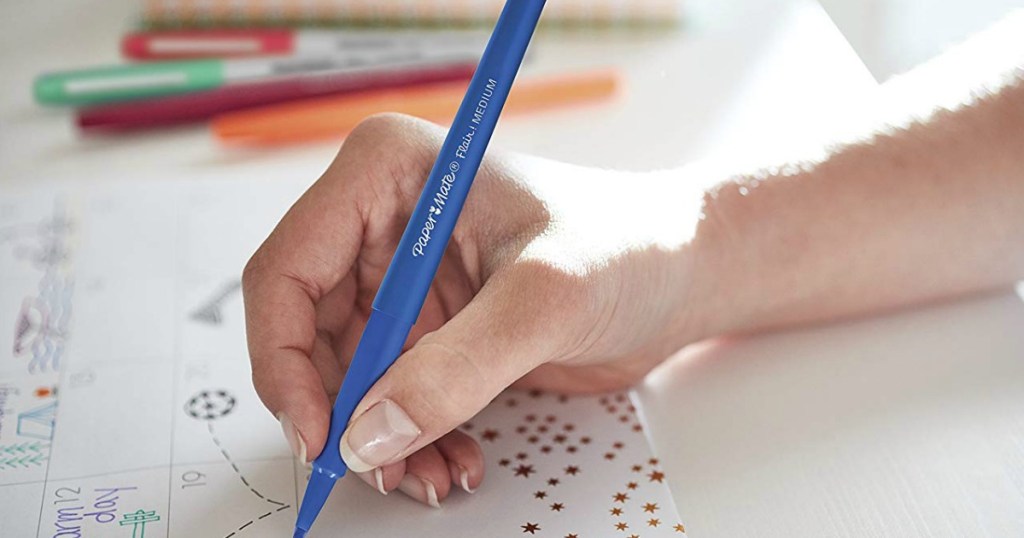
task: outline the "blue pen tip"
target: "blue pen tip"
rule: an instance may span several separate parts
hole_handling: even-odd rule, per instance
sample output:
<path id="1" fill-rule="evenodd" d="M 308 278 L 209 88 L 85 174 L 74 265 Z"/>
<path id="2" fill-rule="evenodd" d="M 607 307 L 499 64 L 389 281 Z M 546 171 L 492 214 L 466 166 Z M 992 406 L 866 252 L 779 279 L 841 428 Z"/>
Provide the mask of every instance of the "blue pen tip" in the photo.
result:
<path id="1" fill-rule="evenodd" d="M 341 475 L 325 472 L 314 465 L 314 469 L 309 479 L 305 493 L 300 506 L 294 534 L 294 538 L 300 538 L 305 537 L 325 503 L 336 480 Z"/>

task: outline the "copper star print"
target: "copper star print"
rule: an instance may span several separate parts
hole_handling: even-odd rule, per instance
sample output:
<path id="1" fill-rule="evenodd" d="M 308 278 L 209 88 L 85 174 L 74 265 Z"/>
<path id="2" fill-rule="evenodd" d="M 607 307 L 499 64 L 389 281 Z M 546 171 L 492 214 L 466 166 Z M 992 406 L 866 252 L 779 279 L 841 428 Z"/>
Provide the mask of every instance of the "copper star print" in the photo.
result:
<path id="1" fill-rule="evenodd" d="M 539 437 L 535 435 L 531 436 L 527 438 L 528 443 L 533 444 L 537 443 L 539 441 Z"/>
<path id="2" fill-rule="evenodd" d="M 557 399 L 559 403 L 566 403 L 569 401 L 569 397 L 566 395 L 563 394 L 559 395 Z"/>
<path id="3" fill-rule="evenodd" d="M 627 537 L 628 538 L 639 538 L 641 537 L 637 534 L 632 534 Z"/>
<path id="4" fill-rule="evenodd" d="M 552 423 L 556 421 L 558 419 L 553 415 L 547 415 L 545 419 L 548 423 Z"/>
<path id="5" fill-rule="evenodd" d="M 615 401 L 618 402 L 624 402 L 626 399 L 625 395 L 621 394 L 617 394 L 615 397 Z"/>
<path id="6" fill-rule="evenodd" d="M 624 414 L 619 416 L 619 421 L 623 423 L 625 423 L 629 421 L 629 415 Z"/>
<path id="7" fill-rule="evenodd" d="M 651 482 L 657 482 L 662 483 L 664 478 L 664 473 L 657 471 L 653 471 L 647 475 Z"/>
<path id="8" fill-rule="evenodd" d="M 551 452 L 551 447 L 547 445 L 545 445 L 540 448 L 540 452 L 544 453 L 546 454 Z"/>
<path id="9" fill-rule="evenodd" d="M 579 467 L 571 465 L 564 469 L 565 474 L 574 476 L 578 474 L 580 471 Z"/>
<path id="10" fill-rule="evenodd" d="M 516 454 L 515 458 L 518 460 L 524 460 L 528 458 L 527 454 L 523 452 L 521 452 Z"/>
<path id="11" fill-rule="evenodd" d="M 514 399 L 509 399 L 508 401 L 507 399 L 506 405 L 511 408 L 512 407 L 516 407 L 516 406 L 518 402 Z"/>
<path id="12" fill-rule="evenodd" d="M 577 447 L 573 445 L 571 445 L 566 447 L 566 452 L 571 453 L 576 453 L 577 451 Z"/>
<path id="13" fill-rule="evenodd" d="M 573 431 L 575 428 L 576 427 L 572 424 L 566 424 L 563 426 L 563 430 L 569 432 Z"/>
<path id="14" fill-rule="evenodd" d="M 550 505 L 550 509 L 553 511 L 560 512 L 564 509 L 564 504 L 562 503 L 554 503 Z"/>
<path id="15" fill-rule="evenodd" d="M 616 442 L 612 444 L 613 448 L 617 450 L 621 450 L 624 446 L 624 443 L 620 442 Z"/>
<path id="16" fill-rule="evenodd" d="M 542 499 L 546 498 L 547 494 L 545 491 L 536 491 L 533 496 L 537 499 Z"/>
<path id="17" fill-rule="evenodd" d="M 505 458 L 499 460 L 499 465 L 505 467 L 506 467 L 511 463 L 509 459 Z"/>
<path id="18" fill-rule="evenodd" d="M 528 522 L 526 524 L 521 526 L 523 533 L 535 534 L 537 531 L 541 530 L 540 525 Z"/>
<path id="19" fill-rule="evenodd" d="M 650 518 L 652 519 L 647 520 L 647 524 L 652 527 L 658 527 L 661 523 L 659 519 L 655 518 Z"/>
<path id="20" fill-rule="evenodd" d="M 634 472 L 641 472 L 643 468 L 641 465 L 633 465 L 630 469 Z"/>
<path id="21" fill-rule="evenodd" d="M 481 434 L 481 438 L 486 441 L 492 442 L 496 440 L 500 435 L 498 431 L 493 429 L 487 429 Z"/>
<path id="22" fill-rule="evenodd" d="M 580 443 L 585 445 L 590 443 L 591 442 L 591 438 L 586 436 L 580 438 Z"/>
<path id="23" fill-rule="evenodd" d="M 548 432 L 548 428 L 547 426 L 542 424 L 537 429 L 538 432 L 542 433 L 546 433 Z"/>
<path id="24" fill-rule="evenodd" d="M 530 474 L 534 473 L 535 471 L 532 465 L 525 465 L 521 464 L 515 468 L 515 476 L 521 476 L 525 478 L 528 478 Z"/>
<path id="25" fill-rule="evenodd" d="M 553 441 L 556 443 L 564 443 L 567 439 L 565 435 L 559 434 L 558 434 L 553 437 Z"/>
<path id="26" fill-rule="evenodd" d="M 630 482 L 626 484 L 627 489 L 633 490 L 636 490 L 638 486 L 639 485 L 635 482 Z"/>
<path id="27" fill-rule="evenodd" d="M 538 398 L 543 395 L 543 392 L 539 390 L 535 389 L 528 391 L 529 396 L 533 398 Z"/>
<path id="28" fill-rule="evenodd" d="M 658 510 L 659 506 L 655 503 L 646 503 L 643 507 L 644 512 L 653 513 Z"/>
<path id="29" fill-rule="evenodd" d="M 682 524 L 678 524 L 673 527 L 673 528 L 676 532 L 681 533 L 685 533 L 685 529 L 683 525 Z"/>
<path id="30" fill-rule="evenodd" d="M 604 454 L 604 459 L 608 460 L 612 460 L 615 458 L 615 454 L 610 452 L 608 452 Z"/>
<path id="31" fill-rule="evenodd" d="M 612 516 L 618 516 L 622 514 L 623 512 L 621 508 L 616 507 L 609 510 Z"/>
<path id="32" fill-rule="evenodd" d="M 521 434 L 526 433 L 529 429 L 525 426 L 519 426 L 515 429 L 516 433 Z"/>
<path id="33" fill-rule="evenodd" d="M 615 528 L 620 531 L 624 531 L 628 528 L 628 524 L 624 522 L 619 522 L 615 524 Z"/>
<path id="34" fill-rule="evenodd" d="M 635 432 L 641 432 L 642 430 L 642 426 L 638 423 L 637 423 L 633 425 L 632 430 Z"/>
<path id="35" fill-rule="evenodd" d="M 653 466 L 657 466 L 659 464 L 659 460 L 656 458 L 652 458 L 648 460 L 648 463 Z"/>
<path id="36" fill-rule="evenodd" d="M 534 422 L 536 419 L 536 415 L 530 414 L 528 415 L 527 415 L 523 418 L 528 422 Z"/>
<path id="37" fill-rule="evenodd" d="M 561 481 L 557 478 L 550 478 L 547 480 L 547 484 L 551 486 L 557 486 L 560 482 Z"/>
<path id="38" fill-rule="evenodd" d="M 578 538 L 578 536 L 579 535 L 570 533 L 571 534 L 567 534 L 564 538 Z"/>
<path id="39" fill-rule="evenodd" d="M 628 494 L 619 492 L 621 493 L 616 493 L 613 497 L 615 502 L 622 503 L 624 503 L 629 499 Z"/>

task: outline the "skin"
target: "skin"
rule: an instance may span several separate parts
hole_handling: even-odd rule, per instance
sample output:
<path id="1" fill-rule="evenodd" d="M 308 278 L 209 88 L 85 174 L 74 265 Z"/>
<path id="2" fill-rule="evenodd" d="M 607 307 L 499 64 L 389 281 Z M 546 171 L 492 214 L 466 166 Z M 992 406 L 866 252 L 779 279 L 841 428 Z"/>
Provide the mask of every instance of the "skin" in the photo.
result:
<path id="1" fill-rule="evenodd" d="M 359 474 L 373 488 L 392 492 L 407 475 L 431 486 L 442 503 L 455 487 L 478 488 L 483 480 L 483 455 L 473 439 L 455 429 L 507 387 L 537 388 L 567 393 L 592 393 L 632 387 L 675 350 L 707 338 L 845 318 L 1013 286 L 1024 274 L 1024 43 L 1024 16 L 1018 14 L 941 58 L 885 85 L 858 121 L 765 167 L 734 170 L 709 161 L 666 172 L 632 173 L 596 170 L 491 149 L 478 175 L 427 301 L 401 357 L 358 405 L 352 425 L 383 399 L 400 407 L 421 433 L 380 466 L 380 485 L 373 471 Z M 270 412 L 292 423 L 310 461 L 324 448 L 331 405 L 364 326 L 375 293 L 445 134 L 439 127 L 412 118 L 388 115 L 369 118 L 348 137 L 330 168 L 291 209 L 245 268 L 243 283 L 254 386 Z M 417 500 L 429 502 L 420 489 L 402 487 Z"/>

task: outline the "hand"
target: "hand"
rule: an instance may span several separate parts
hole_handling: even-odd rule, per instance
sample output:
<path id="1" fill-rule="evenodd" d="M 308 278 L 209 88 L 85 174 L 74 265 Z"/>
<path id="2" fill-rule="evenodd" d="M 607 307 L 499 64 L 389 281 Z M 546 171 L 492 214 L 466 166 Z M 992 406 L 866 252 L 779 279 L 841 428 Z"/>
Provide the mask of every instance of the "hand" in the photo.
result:
<path id="1" fill-rule="evenodd" d="M 309 462 L 323 450 L 339 450 L 350 469 L 382 493 L 396 489 L 434 507 L 448 495 L 453 484 L 471 492 L 483 481 L 483 454 L 474 440 L 456 429 L 510 385 L 564 392 L 607 391 L 631 386 L 671 353 L 703 332 L 692 316 L 701 300 L 691 283 L 696 272 L 694 231 L 699 222 L 701 194 L 676 178 L 590 169 L 491 151 L 481 168 L 421 314 L 401 356 L 358 405 L 340 446 L 324 446 L 332 403 L 365 324 L 375 294 L 443 139 L 443 129 L 409 117 L 379 116 L 368 120 L 349 136 L 331 167 L 295 204 L 249 262 L 243 276 L 247 329 L 254 385 L 264 404 L 278 417 L 295 455 Z"/>

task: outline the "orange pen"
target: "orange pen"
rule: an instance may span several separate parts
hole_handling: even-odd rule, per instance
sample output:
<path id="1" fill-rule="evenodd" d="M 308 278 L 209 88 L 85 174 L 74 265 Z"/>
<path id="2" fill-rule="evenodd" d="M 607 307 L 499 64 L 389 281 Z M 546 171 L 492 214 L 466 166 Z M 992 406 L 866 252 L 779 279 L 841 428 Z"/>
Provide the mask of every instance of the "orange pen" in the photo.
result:
<path id="1" fill-rule="evenodd" d="M 451 122 L 466 90 L 466 82 L 444 82 L 384 91 L 377 91 L 314 99 L 223 114 L 215 118 L 212 125 L 214 134 L 224 143 L 246 145 L 278 145 L 327 138 L 344 136 L 367 116 L 384 112 L 398 112 L 438 122 Z M 592 72 L 520 80 L 512 90 L 504 109 L 504 114 L 534 111 L 607 98 L 615 94 L 619 78 L 615 72 L 603 70 Z"/>

